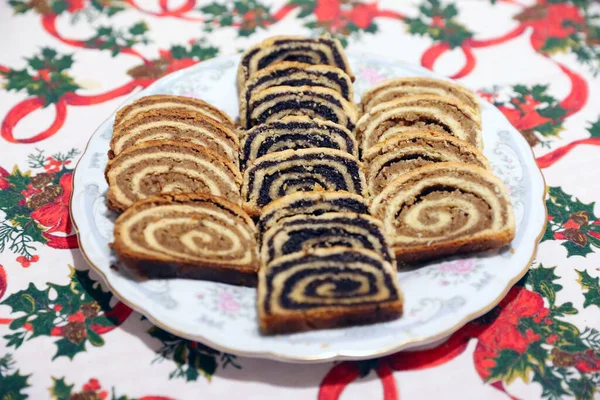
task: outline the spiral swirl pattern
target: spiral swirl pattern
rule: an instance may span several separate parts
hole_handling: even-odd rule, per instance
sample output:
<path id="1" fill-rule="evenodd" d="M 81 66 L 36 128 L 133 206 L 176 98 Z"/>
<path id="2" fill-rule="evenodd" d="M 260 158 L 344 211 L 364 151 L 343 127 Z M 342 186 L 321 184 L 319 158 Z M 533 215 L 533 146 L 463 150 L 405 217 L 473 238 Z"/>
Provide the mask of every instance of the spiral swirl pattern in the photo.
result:
<path id="1" fill-rule="evenodd" d="M 228 128 L 233 129 L 235 125 L 231 118 L 224 112 L 208 103 L 202 100 L 181 96 L 167 95 L 162 94 L 158 95 L 145 96 L 122 108 L 116 113 L 114 124 L 115 129 L 121 124 L 135 117 L 139 114 L 144 112 L 169 109 L 175 111 L 184 111 L 193 112 L 207 117 Z"/>
<path id="2" fill-rule="evenodd" d="M 185 276 L 203 278 L 226 281 L 233 275 L 252 282 L 258 266 L 258 258 L 256 248 L 256 229 L 251 220 L 240 208 L 224 199 L 208 195 L 196 194 L 194 195 L 163 195 L 138 202 L 119 217 L 115 224 L 115 240 L 113 247 L 121 260 L 141 275 L 166 277 Z M 206 268 L 220 268 L 208 272 Z"/>
<path id="3" fill-rule="evenodd" d="M 299 215 L 280 220 L 278 224 L 265 232 L 262 241 L 261 260 L 263 264 L 267 264 L 279 257 L 297 252 L 307 252 L 317 248 L 340 247 L 372 249 L 385 260 L 393 265 L 395 260 L 388 246 L 387 240 L 383 234 L 383 226 L 379 221 L 367 215 L 350 213 L 332 212 L 316 216 Z"/>
<path id="4" fill-rule="evenodd" d="M 224 157 L 235 165 L 238 165 L 239 139 L 230 129 L 200 114 L 185 110 L 159 109 L 152 111 L 142 112 L 122 123 L 114 129 L 113 137 L 111 141 L 111 158 L 119 154 L 124 150 L 139 143 L 155 140 L 173 140 L 187 142 L 206 147 Z"/>
<path id="5" fill-rule="evenodd" d="M 244 207 L 251 215 L 258 215 L 261 209 L 272 201 L 294 192 L 319 190 L 332 191 L 345 191 L 362 195 L 366 195 L 366 186 L 361 164 L 355 157 L 339 150 L 323 149 L 305 149 L 295 151 L 291 150 L 270 154 L 259 158 L 246 169 L 242 189 L 242 196 L 245 202 Z"/>
<path id="6" fill-rule="evenodd" d="M 474 120 L 481 122 L 481 113 L 479 100 L 475 94 L 469 90 L 457 84 L 448 81 L 422 77 L 410 77 L 406 78 L 398 78 L 386 80 L 367 90 L 361 97 L 361 109 L 362 113 L 367 113 L 376 105 L 402 97 L 414 95 L 428 95 L 443 96 L 453 98 L 465 104 L 467 111 L 471 113 Z"/>
<path id="7" fill-rule="evenodd" d="M 276 86 L 302 86 L 325 87 L 333 90 L 339 93 L 346 101 L 353 102 L 354 96 L 352 82 L 349 76 L 339 68 L 327 65 L 312 65 L 304 63 L 294 62 L 280 62 L 254 73 L 245 84 L 240 96 L 240 121 L 245 120 L 248 126 L 247 115 L 248 104 L 252 96 L 261 91 Z"/>
<path id="8" fill-rule="evenodd" d="M 352 73 L 342 47 L 338 40 L 326 37 L 307 38 L 300 36 L 276 36 L 265 40 L 258 44 L 247 49 L 243 54 L 238 70 L 237 79 L 238 89 L 241 93 L 246 82 L 254 73 L 275 64 L 287 61 L 298 62 L 315 65 L 328 65 L 336 67 L 348 74 L 353 81 L 355 79 Z"/>
<path id="9" fill-rule="evenodd" d="M 462 163 L 439 163 L 422 167 L 395 179 L 374 199 L 371 208 L 371 213 L 383 222 L 384 228 L 399 261 L 411 261 L 428 259 L 444 255 L 463 252 L 487 250 L 504 246 L 514 238 L 515 229 L 513 210 L 505 187 L 502 182 L 486 169 Z"/>
<path id="10" fill-rule="evenodd" d="M 481 134 L 481 126 L 465 104 L 452 98 L 429 95 L 403 97 L 380 104 L 374 107 L 358 121 L 356 132 L 358 138 L 360 138 L 363 152 L 383 140 L 392 136 L 392 132 L 402 132 L 402 128 L 422 128 L 443 134 L 448 134 L 466 141 L 480 149 L 483 145 Z"/>
<path id="11" fill-rule="evenodd" d="M 259 273 L 259 282 L 258 305 L 261 330 L 265 333 L 280 333 L 382 321 L 398 317 L 402 310 L 402 297 L 396 281 L 394 268 L 375 253 L 364 249 L 352 249 L 335 247 L 328 249 L 317 249 L 310 253 L 296 253 L 281 257 L 261 269 Z"/>
<path id="12" fill-rule="evenodd" d="M 258 223 L 259 232 L 263 233 L 270 228 L 277 225 L 282 220 L 290 217 L 299 216 L 316 216 L 332 212 L 364 214 L 368 214 L 368 207 L 366 201 L 363 196 L 357 194 L 346 192 L 335 192 L 314 191 L 310 192 L 299 192 L 287 195 L 272 202 L 262 209 L 260 219 Z"/>
<path id="13" fill-rule="evenodd" d="M 276 86 L 261 91 L 252 96 L 248 104 L 247 121 L 241 121 L 242 127 L 246 129 L 265 123 L 276 121 L 286 116 L 293 115 L 301 115 L 333 122 L 343 126 L 352 132 L 357 120 L 357 111 L 355 105 L 345 99 L 335 90 L 323 87 L 301 86 L 297 87 L 287 86 Z"/>
<path id="14" fill-rule="evenodd" d="M 352 133 L 342 126 L 331 122 L 310 119 L 303 116 L 288 116 L 279 121 L 259 125 L 246 132 L 242 140 L 241 167 L 245 168 L 249 163 L 265 155 L 286 150 L 295 150 L 307 148 L 328 148 L 340 150 L 356 156 L 357 152 L 357 145 Z"/>
<path id="15" fill-rule="evenodd" d="M 377 144 L 366 151 L 363 155 L 363 161 L 366 165 L 366 176 L 369 192 L 373 197 L 381 192 L 391 180 L 418 167 L 439 162 L 462 162 L 488 168 L 488 161 L 478 149 L 466 142 L 448 135 L 425 131 L 419 131 L 410 133 L 400 133 L 393 137 Z"/>
<path id="16" fill-rule="evenodd" d="M 187 193 L 202 192 L 224 197 L 237 203 L 241 202 L 239 191 L 241 176 L 236 167 L 217 154 L 203 147 L 187 143 L 168 141 L 148 141 L 129 148 L 121 153 L 108 164 L 106 174 L 109 187 L 107 196 L 109 206 L 116 210 L 124 210 L 130 206 L 136 201 L 157 194 L 174 192 Z"/>

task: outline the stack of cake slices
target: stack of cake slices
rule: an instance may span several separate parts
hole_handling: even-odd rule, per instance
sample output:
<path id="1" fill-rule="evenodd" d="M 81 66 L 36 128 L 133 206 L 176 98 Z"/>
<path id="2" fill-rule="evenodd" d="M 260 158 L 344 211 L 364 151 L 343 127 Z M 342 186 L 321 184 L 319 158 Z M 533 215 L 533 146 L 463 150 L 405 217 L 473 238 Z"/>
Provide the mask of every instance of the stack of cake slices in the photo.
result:
<path id="1" fill-rule="evenodd" d="M 428 260 L 447 255 L 494 249 L 509 244 L 515 234 L 513 210 L 505 186 L 490 170 L 488 162 L 482 153 L 481 110 L 477 97 L 465 88 L 446 81 L 427 78 L 399 78 L 382 82 L 363 94 L 360 106 L 362 115 L 357 124 L 356 132 L 360 145 L 360 154 L 366 169 L 366 181 L 371 198 L 370 213 L 383 223 L 385 233 L 399 262 L 410 262 Z"/>
<path id="2" fill-rule="evenodd" d="M 358 116 L 352 85 L 353 77 L 343 50 L 338 41 L 327 37 L 311 38 L 287 37 L 273 37 L 244 52 L 238 72 L 238 86 L 240 97 L 240 124 L 242 129 L 240 165 L 244 173 L 242 188 L 243 207 L 251 215 L 259 218 L 260 266 L 258 285 L 258 308 L 261 332 L 268 334 L 284 333 L 384 321 L 399 317 L 402 311 L 402 297 L 396 281 L 395 256 L 385 236 L 382 223 L 368 214 L 368 192 L 362 163 L 358 159 L 359 147 L 354 132 Z"/>
<path id="3" fill-rule="evenodd" d="M 241 207 L 240 189 L 242 178 L 239 168 L 239 139 L 231 119 L 227 114 L 202 100 L 168 95 L 155 95 L 140 98 L 116 113 L 106 174 L 108 184 L 107 201 L 109 208 L 121 213 L 115 224 L 115 239 L 113 247 L 122 263 L 142 277 L 157 278 L 187 278 L 204 279 L 243 285 L 255 285 L 259 263 L 254 222 Z"/>

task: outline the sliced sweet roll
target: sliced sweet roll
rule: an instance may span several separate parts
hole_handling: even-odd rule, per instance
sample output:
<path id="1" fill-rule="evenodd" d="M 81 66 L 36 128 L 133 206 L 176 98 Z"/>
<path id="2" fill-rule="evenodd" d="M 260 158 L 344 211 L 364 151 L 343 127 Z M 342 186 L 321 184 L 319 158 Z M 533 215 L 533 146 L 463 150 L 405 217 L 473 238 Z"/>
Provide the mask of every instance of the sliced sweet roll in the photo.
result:
<path id="1" fill-rule="evenodd" d="M 158 94 L 160 95 L 152 95 L 143 97 L 120 109 L 115 116 L 114 127 L 115 127 L 142 112 L 159 109 L 164 109 L 187 110 L 196 112 L 212 119 L 221 124 L 233 129 L 235 125 L 231 118 L 223 111 L 202 100 L 188 97 L 181 96 Z"/>
<path id="2" fill-rule="evenodd" d="M 324 329 L 356 325 L 362 325 L 392 320 L 401 316 L 403 307 L 402 295 L 397 283 L 395 269 L 375 252 L 369 250 L 337 247 L 326 249 L 317 249 L 307 253 L 296 253 L 280 257 L 260 269 L 258 287 L 258 303 L 259 325 L 262 333 L 267 334 L 290 333 L 315 329 Z"/>
<path id="3" fill-rule="evenodd" d="M 308 38 L 300 36 L 273 36 L 247 49 L 242 55 L 238 70 L 237 77 L 238 90 L 241 92 L 247 80 L 256 72 L 275 64 L 287 61 L 298 62 L 315 65 L 328 65 L 336 67 L 342 70 L 353 80 L 355 80 L 339 40 L 324 36 L 313 38 Z"/>
<path id="4" fill-rule="evenodd" d="M 275 86 L 313 86 L 326 87 L 334 90 L 340 94 L 343 98 L 350 102 L 354 102 L 354 97 L 352 81 L 348 75 L 342 70 L 336 67 L 325 65 L 313 65 L 295 62 L 284 62 L 272 65 L 253 74 L 246 82 L 240 94 L 240 120 L 246 119 L 246 113 L 248 104 L 252 96 L 262 90 Z"/>
<path id="5" fill-rule="evenodd" d="M 361 163 L 353 156 L 343 151 L 328 149 L 304 149 L 300 150 L 288 150 L 266 155 L 255 160 L 245 171 L 242 188 L 242 197 L 244 201 L 244 207 L 248 213 L 254 216 L 259 215 L 262 208 L 274 200 L 295 192 L 320 190 L 333 191 L 345 191 L 366 196 L 366 185 Z"/>
<path id="6" fill-rule="evenodd" d="M 465 104 L 476 118 L 480 121 L 481 117 L 480 103 L 478 97 L 471 91 L 457 84 L 448 81 L 422 77 L 409 77 L 405 78 L 397 78 L 384 81 L 366 91 L 361 97 L 361 109 L 362 113 L 368 112 L 376 105 L 402 97 L 406 96 L 428 94 L 448 97 L 453 98 Z"/>
<path id="7" fill-rule="evenodd" d="M 114 129 L 109 157 L 112 158 L 133 145 L 152 140 L 173 140 L 187 142 L 204 146 L 223 156 L 237 165 L 239 152 L 239 138 L 229 128 L 217 122 L 198 113 L 183 109 L 155 109 L 139 113 L 118 126 Z"/>
<path id="8" fill-rule="evenodd" d="M 425 165 L 441 162 L 462 162 L 479 166 L 485 168 L 489 167 L 488 161 L 480 151 L 469 143 L 451 136 L 427 131 L 418 131 L 409 133 L 400 133 L 393 137 L 377 144 L 366 151 L 363 155 L 363 161 L 366 167 L 365 173 L 370 195 L 374 196 L 381 192 L 390 181 L 403 174 Z"/>
<path id="9" fill-rule="evenodd" d="M 356 106 L 342 97 L 337 91 L 328 88 L 305 86 L 296 87 L 288 86 L 277 86 L 260 91 L 252 96 L 248 105 L 247 118 L 240 121 L 243 128 L 248 129 L 257 125 L 279 120 L 287 115 L 301 115 L 333 122 L 353 131 L 357 118 Z"/>
<path id="10" fill-rule="evenodd" d="M 140 143 L 125 150 L 108 163 L 106 175 L 109 186 L 107 195 L 109 207 L 114 210 L 121 211 L 126 209 L 138 200 L 163 193 L 189 193 L 200 192 L 224 197 L 235 203 L 241 203 L 239 189 L 241 182 L 241 175 L 237 167 L 216 153 L 204 147 L 189 143 L 164 140 L 166 141 L 151 141 Z"/>
<path id="11" fill-rule="evenodd" d="M 466 141 L 481 149 L 483 145 L 480 125 L 468 108 L 464 103 L 453 98 L 430 95 L 420 95 L 404 97 L 377 105 L 366 114 L 362 116 L 357 125 L 356 134 L 360 141 L 363 152 L 377 143 L 390 137 L 406 128 L 411 130 L 420 129 L 425 129 L 453 136 Z"/>
<path id="12" fill-rule="evenodd" d="M 247 214 L 239 207 L 223 198 L 204 194 L 166 194 L 138 201 L 116 219 L 114 230 L 114 242 L 112 246 L 120 261 L 139 276 L 147 278 L 180 278 L 209 280 L 247 286 L 255 286 L 259 264 L 256 240 L 256 228 Z"/>
<path id="13" fill-rule="evenodd" d="M 334 192 L 324 191 L 313 191 L 311 192 L 297 192 L 282 197 L 268 204 L 262 209 L 260 218 L 258 224 L 259 233 L 264 232 L 270 228 L 277 225 L 281 221 L 289 217 L 300 216 L 316 216 L 332 212 L 368 214 L 368 206 L 364 197 L 358 194 L 341 191 Z"/>
<path id="14" fill-rule="evenodd" d="M 334 123 L 317 119 L 313 120 L 303 116 L 288 116 L 279 121 L 275 121 L 259 125 L 249 130 L 242 139 L 242 150 L 240 158 L 240 163 L 243 170 L 249 162 L 264 155 L 290 149 L 294 150 L 308 148 L 328 148 L 340 150 L 356 156 L 358 147 L 352 133 L 342 126 Z"/>
<path id="15" fill-rule="evenodd" d="M 306 252 L 316 248 L 344 247 L 355 248 L 365 248 L 376 252 L 386 261 L 395 265 L 395 261 L 383 232 L 383 226 L 380 221 L 366 214 L 332 212 L 316 216 L 297 215 L 280 220 L 278 224 L 266 231 L 262 237 L 261 260 L 263 264 L 267 264 L 281 256 L 298 252 Z"/>
<path id="16" fill-rule="evenodd" d="M 512 207 L 505 185 L 488 170 L 474 165 L 450 162 L 427 165 L 416 169 L 393 180 L 372 202 L 371 213 L 383 222 L 386 234 L 394 250 L 398 261 L 405 262 L 433 259 L 441 256 L 495 249 L 510 243 L 515 236 L 515 225 Z"/>

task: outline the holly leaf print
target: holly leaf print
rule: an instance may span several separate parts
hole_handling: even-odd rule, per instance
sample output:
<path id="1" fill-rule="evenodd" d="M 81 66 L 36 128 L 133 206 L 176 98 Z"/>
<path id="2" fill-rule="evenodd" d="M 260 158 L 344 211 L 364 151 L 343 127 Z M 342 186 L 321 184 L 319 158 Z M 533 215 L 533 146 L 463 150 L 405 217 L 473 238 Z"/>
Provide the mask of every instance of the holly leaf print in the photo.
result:
<path id="1" fill-rule="evenodd" d="M 53 385 L 50 389 L 50 392 L 53 399 L 58 400 L 66 400 L 71 397 L 74 385 L 68 385 L 63 378 L 58 379 L 53 377 Z"/>
<path id="2" fill-rule="evenodd" d="M 560 278 L 554 273 L 557 267 L 546 268 L 541 264 L 536 268 L 530 269 L 527 275 L 526 284 L 531 287 L 533 292 L 541 293 L 549 302 L 551 307 L 555 305 L 556 293 L 562 289 L 561 285 L 553 283 Z"/>
<path id="3" fill-rule="evenodd" d="M 549 220 L 542 241 L 553 240 L 559 240 L 564 242 L 560 243 L 567 249 L 567 256 L 584 256 L 592 252 L 592 246 L 597 248 L 600 247 L 600 222 L 594 213 L 594 209 L 595 203 L 586 204 L 571 196 L 566 193 L 559 187 L 549 187 L 549 197 L 546 201 L 549 216 Z"/>
<path id="4" fill-rule="evenodd" d="M 42 98 L 44 101 L 44 107 L 57 102 L 64 94 L 76 91 L 79 87 L 71 76 L 66 71 L 73 65 L 73 60 L 72 55 L 67 55 L 59 56 L 57 52 L 50 48 L 42 48 L 41 53 L 31 58 L 26 59 L 29 67 L 21 70 L 11 69 L 3 73 L 6 80 L 5 89 L 9 91 L 25 91 L 31 96 Z"/>
<path id="5" fill-rule="evenodd" d="M 66 286 L 48 282 L 47 289 L 41 290 L 31 283 L 26 289 L 13 294 L 6 298 L 1 304 L 9 306 L 12 314 L 17 314 L 8 327 L 13 333 L 3 336 L 7 341 L 7 347 L 18 347 L 24 342 L 40 336 L 56 337 L 57 350 L 53 359 L 63 356 L 72 359 L 78 352 L 85 351 L 87 342 L 94 346 L 101 346 L 105 343 L 101 334 L 109 331 L 108 327 L 113 327 L 121 323 L 129 314 L 131 310 L 121 304 L 116 314 L 110 304 L 112 293 L 103 291 L 99 283 L 91 279 L 87 270 L 82 271 L 71 268 L 70 281 Z"/>
<path id="6" fill-rule="evenodd" d="M 13 372 L 15 363 L 12 358 L 12 354 L 7 353 L 0 358 L 0 399 L 13 400 L 23 400 L 27 398 L 27 395 L 23 394 L 21 391 L 30 386 L 27 381 L 30 375 L 21 375 L 19 370 Z"/>
<path id="7" fill-rule="evenodd" d="M 158 351 L 159 354 L 155 361 L 160 361 L 166 359 L 172 359 L 176 365 L 176 369 L 169 374 L 169 378 L 183 378 L 187 381 L 196 381 L 201 374 L 209 379 L 216 371 L 218 367 L 225 368 L 230 365 L 238 369 L 242 368 L 235 361 L 235 356 L 217 351 L 200 343 L 194 342 L 180 338 L 154 326 L 147 332 L 153 337 L 161 342 L 163 346 Z"/>
<path id="8" fill-rule="evenodd" d="M 529 374 L 533 371 L 528 361 L 528 353 L 520 353 L 511 349 L 502 349 L 499 354 L 498 357 L 494 358 L 495 365 L 490 370 L 490 374 L 486 379 L 487 382 L 505 381 L 508 385 L 513 382 L 516 378 L 520 378 L 527 383 Z"/>
<path id="9" fill-rule="evenodd" d="M 581 271 L 575 270 L 580 277 L 576 280 L 580 285 L 584 291 L 584 308 L 594 305 L 600 308 L 600 278 L 590 276 L 586 270 Z"/>

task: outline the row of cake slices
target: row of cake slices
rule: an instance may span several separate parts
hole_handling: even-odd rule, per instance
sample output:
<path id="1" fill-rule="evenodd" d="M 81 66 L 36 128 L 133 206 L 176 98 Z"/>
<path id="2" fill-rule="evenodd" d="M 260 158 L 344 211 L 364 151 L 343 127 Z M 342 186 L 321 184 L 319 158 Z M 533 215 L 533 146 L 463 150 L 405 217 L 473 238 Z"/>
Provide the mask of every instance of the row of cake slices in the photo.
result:
<path id="1" fill-rule="evenodd" d="M 109 186 L 107 197 L 109 207 L 117 211 L 124 211 L 136 201 L 152 195 L 171 192 L 189 193 L 202 192 L 224 197 L 237 204 L 241 204 L 240 187 L 242 179 L 239 166 L 240 143 L 233 122 L 227 114 L 202 100 L 170 95 L 154 95 L 140 98 L 117 112 L 115 119 L 109 153 L 109 162 L 106 169 L 106 176 Z"/>
<path id="2" fill-rule="evenodd" d="M 487 159 L 482 153 L 481 114 L 479 102 L 475 95 L 466 89 L 447 81 L 424 78 L 400 78 L 384 81 L 364 93 L 361 102 L 362 116 L 358 122 L 356 131 L 361 147 L 361 158 L 365 166 L 367 184 L 371 199 L 371 214 L 381 220 L 399 262 L 425 261 L 448 255 L 495 249 L 509 244 L 515 236 L 514 215 L 506 187 L 491 171 Z"/>
<path id="3" fill-rule="evenodd" d="M 244 53 L 239 69 L 238 78 L 240 97 L 240 125 L 244 129 L 241 140 L 241 168 L 245 170 L 242 191 L 245 211 L 259 218 L 260 267 L 258 285 L 258 310 L 261 332 L 271 334 L 378 322 L 400 317 L 402 310 L 402 297 L 397 283 L 395 258 L 383 233 L 383 224 L 368 214 L 368 194 L 363 168 L 358 158 L 359 147 L 353 131 L 359 114 L 353 99 L 352 75 L 341 46 L 332 38 L 307 38 L 276 37 L 263 42 Z"/>
<path id="4" fill-rule="evenodd" d="M 257 231 L 253 221 L 241 207 L 242 201 L 240 194 L 242 178 L 239 168 L 240 143 L 233 121 L 227 114 L 202 100 L 168 95 L 154 95 L 141 98 L 118 111 L 115 118 L 106 175 L 109 186 L 107 200 L 109 208 L 122 213 L 115 222 L 113 247 L 121 263 L 143 278 L 185 278 L 210 280 L 240 285 L 255 286 L 257 281 L 258 261 Z"/>

